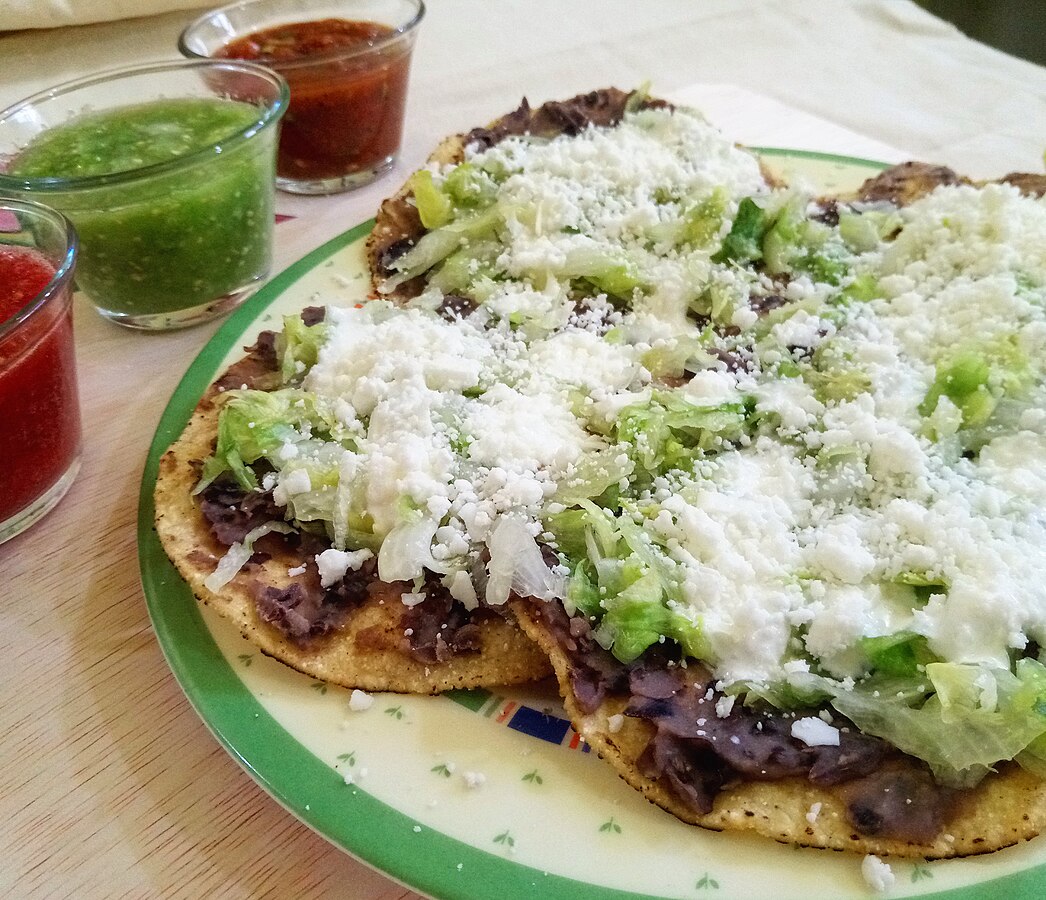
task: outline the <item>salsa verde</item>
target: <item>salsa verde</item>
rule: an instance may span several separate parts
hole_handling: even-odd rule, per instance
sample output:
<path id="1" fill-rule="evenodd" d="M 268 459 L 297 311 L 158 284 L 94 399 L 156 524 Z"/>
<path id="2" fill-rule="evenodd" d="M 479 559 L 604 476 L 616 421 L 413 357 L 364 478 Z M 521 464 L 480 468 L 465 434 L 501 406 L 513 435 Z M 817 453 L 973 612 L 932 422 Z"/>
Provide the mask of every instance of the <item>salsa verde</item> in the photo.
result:
<path id="1" fill-rule="evenodd" d="M 249 102 L 214 98 L 179 98 L 160 100 L 82 115 L 39 134 L 14 160 L 8 171 L 11 176 L 52 180 L 47 189 L 47 201 L 67 215 L 78 229 L 81 249 L 77 280 L 100 308 L 115 316 L 170 314 L 211 303 L 266 276 L 269 267 L 273 214 L 272 162 L 276 129 L 267 129 L 248 140 L 233 139 L 260 119 L 260 110 Z"/>

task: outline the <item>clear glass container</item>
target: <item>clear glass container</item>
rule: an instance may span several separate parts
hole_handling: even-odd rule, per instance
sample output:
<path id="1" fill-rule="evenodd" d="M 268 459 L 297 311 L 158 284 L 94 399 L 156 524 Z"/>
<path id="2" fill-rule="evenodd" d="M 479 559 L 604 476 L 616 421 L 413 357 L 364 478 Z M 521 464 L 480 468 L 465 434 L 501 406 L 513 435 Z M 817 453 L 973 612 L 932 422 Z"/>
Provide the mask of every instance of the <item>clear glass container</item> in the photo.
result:
<path id="1" fill-rule="evenodd" d="M 412 49 L 425 9 L 422 0 L 247 0 L 211 11 L 190 24 L 181 35 L 178 48 L 189 58 L 238 58 L 254 60 L 280 73 L 290 85 L 290 107 L 282 128 L 277 166 L 277 186 L 290 193 L 325 194 L 351 189 L 369 183 L 392 166 L 401 145 Z"/>
<path id="2" fill-rule="evenodd" d="M 75 361 L 72 316 L 72 277 L 77 254 L 77 234 L 66 217 L 45 206 L 13 200 L 0 200 L 0 544 L 22 532 L 52 509 L 70 488 L 80 466 L 81 422 Z"/>
<path id="3" fill-rule="evenodd" d="M 269 276 L 274 222 L 274 166 L 278 123 L 287 108 L 288 89 L 281 76 L 249 62 L 180 61 L 118 70 L 64 84 L 32 96 L 0 113 L 0 195 L 43 202 L 63 212 L 75 224 L 81 244 L 76 281 L 102 315 L 119 324 L 144 329 L 170 329 L 194 324 L 224 313 L 241 302 Z"/>

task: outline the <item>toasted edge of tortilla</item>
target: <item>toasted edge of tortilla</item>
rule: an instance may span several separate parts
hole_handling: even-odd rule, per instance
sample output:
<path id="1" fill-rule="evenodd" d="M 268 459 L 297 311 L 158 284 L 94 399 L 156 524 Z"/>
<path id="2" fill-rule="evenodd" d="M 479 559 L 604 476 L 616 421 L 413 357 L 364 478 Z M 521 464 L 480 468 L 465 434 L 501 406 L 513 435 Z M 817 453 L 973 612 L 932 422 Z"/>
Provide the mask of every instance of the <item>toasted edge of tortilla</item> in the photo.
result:
<path id="1" fill-rule="evenodd" d="M 381 274 L 381 258 L 388 249 L 403 240 L 416 238 L 425 232 L 416 207 L 411 200 L 413 192 L 409 178 L 393 195 L 383 201 L 375 217 L 375 225 L 365 244 L 365 253 L 371 277 L 372 288 L 376 293 L 385 276 Z M 431 164 L 449 165 L 464 161 L 465 143 L 465 134 L 455 134 L 444 139 L 429 156 L 427 161 Z M 382 295 L 391 300 L 410 298 L 416 293 L 407 282 L 395 291 Z"/>
<path id="2" fill-rule="evenodd" d="M 570 661 L 549 629 L 530 610 L 528 601 L 511 601 L 512 610 L 524 631 L 549 654 L 567 712 L 578 734 L 629 784 L 654 804 L 688 823 L 716 831 L 750 832 L 792 845 L 907 858 L 935 858 L 962 857 L 995 851 L 1035 837 L 1046 828 L 1046 782 L 1018 766 L 1009 765 L 963 796 L 945 832 L 929 845 L 859 834 L 847 820 L 845 803 L 837 793 L 798 778 L 759 782 L 744 782 L 725 788 L 717 797 L 711 813 L 698 816 L 659 783 L 641 774 L 636 763 L 655 730 L 648 722 L 627 716 L 615 721 L 616 730 L 610 726 L 610 717 L 621 714 L 627 702 L 621 698 L 609 698 L 595 712 L 583 714 L 570 687 Z M 817 802 L 821 804 L 815 815 L 812 810 Z"/>
<path id="3" fill-rule="evenodd" d="M 161 457 L 155 493 L 156 527 L 162 546 L 197 598 L 236 625 L 243 637 L 264 653 L 303 673 L 326 682 L 363 690 L 414 693 L 437 693 L 450 689 L 515 684 L 548 676 L 550 668 L 546 655 L 508 618 L 490 616 L 479 621 L 481 646 L 478 652 L 461 653 L 444 662 L 424 664 L 402 649 L 405 640 L 400 622 L 402 608 L 398 588 L 378 582 L 371 596 L 351 612 L 340 629 L 302 648 L 258 616 L 249 585 L 258 578 L 278 588 L 293 581 L 287 570 L 305 561 L 296 556 L 274 557 L 243 570 L 216 593 L 203 584 L 227 549 L 214 538 L 191 493 L 198 479 L 197 463 L 210 455 L 214 445 L 221 396 L 213 386 L 203 397 L 181 437 Z"/>

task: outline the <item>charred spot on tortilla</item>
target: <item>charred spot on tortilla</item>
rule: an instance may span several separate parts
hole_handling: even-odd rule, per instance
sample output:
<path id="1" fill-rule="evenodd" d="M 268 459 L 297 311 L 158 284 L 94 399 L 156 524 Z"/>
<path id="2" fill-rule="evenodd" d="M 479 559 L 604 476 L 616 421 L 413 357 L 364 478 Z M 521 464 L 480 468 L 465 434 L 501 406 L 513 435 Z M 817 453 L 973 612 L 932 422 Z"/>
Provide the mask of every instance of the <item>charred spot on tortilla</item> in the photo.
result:
<path id="1" fill-rule="evenodd" d="M 1001 184 L 1011 185 L 1027 196 L 1040 197 L 1046 194 L 1046 175 L 1030 173 L 1010 173 L 994 180 L 977 182 L 960 175 L 949 167 L 922 162 L 910 161 L 889 167 L 879 174 L 865 181 L 856 192 L 857 199 L 863 201 L 887 201 L 898 206 L 905 206 L 943 186 Z"/>
<path id="2" fill-rule="evenodd" d="M 910 161 L 888 168 L 878 175 L 868 179 L 857 191 L 857 198 L 863 201 L 888 201 L 900 206 L 909 204 L 920 197 L 943 185 L 971 184 L 971 182 L 947 167 L 920 162 Z"/>
<path id="3" fill-rule="evenodd" d="M 1015 173 L 1008 174 L 997 180 L 1001 183 L 1010 184 L 1027 196 L 1042 197 L 1046 194 L 1046 175 L 1033 173 Z"/>

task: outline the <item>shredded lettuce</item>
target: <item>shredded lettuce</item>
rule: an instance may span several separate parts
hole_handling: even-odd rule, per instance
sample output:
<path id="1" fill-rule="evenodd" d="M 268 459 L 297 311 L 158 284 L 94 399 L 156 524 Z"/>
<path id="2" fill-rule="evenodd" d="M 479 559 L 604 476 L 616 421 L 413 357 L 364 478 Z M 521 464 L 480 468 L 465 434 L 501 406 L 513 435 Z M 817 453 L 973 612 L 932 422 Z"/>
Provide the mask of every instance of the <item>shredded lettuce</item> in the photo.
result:
<path id="1" fill-rule="evenodd" d="M 276 350 L 281 369 L 281 378 L 284 385 L 299 382 L 304 373 L 316 364 L 320 347 L 326 339 L 329 329 L 328 321 L 323 320 L 311 326 L 305 325 L 300 315 L 284 316 L 284 328 L 276 337 Z"/>
<path id="2" fill-rule="evenodd" d="M 818 400 L 823 403 L 834 401 L 851 400 L 860 394 L 871 390 L 872 384 L 868 373 L 855 363 L 843 349 L 839 347 L 837 341 L 829 340 L 820 344 L 813 354 L 810 366 L 804 366 L 801 371 L 802 377 L 814 390 Z"/>
<path id="3" fill-rule="evenodd" d="M 938 366 L 935 380 L 918 409 L 923 416 L 932 415 L 942 395 L 948 397 L 961 411 L 964 425 L 976 427 L 985 423 L 994 409 L 996 401 L 988 389 L 992 366 L 983 354 L 971 351 L 960 353 L 947 362 Z"/>
<path id="4" fill-rule="evenodd" d="M 285 522 L 271 521 L 258 526 L 247 533 L 242 541 L 233 543 L 219 562 L 215 569 L 204 581 L 204 586 L 209 590 L 216 592 L 229 583 L 250 559 L 253 554 L 255 541 L 272 532 L 285 533 L 292 533 L 294 529 Z"/>
<path id="5" fill-rule="evenodd" d="M 921 703 L 912 703 L 910 696 L 896 696 L 880 690 L 859 689 L 838 691 L 831 702 L 833 707 L 852 721 L 864 733 L 879 736 L 906 753 L 928 762 L 939 782 L 958 787 L 970 787 L 978 783 L 997 762 L 1014 758 L 1033 745 L 1038 749 L 1046 732 L 1046 667 L 1031 658 L 1019 659 L 1015 672 L 983 666 L 941 662 L 928 664 L 921 679 L 936 692 Z"/>
<path id="6" fill-rule="evenodd" d="M 755 682 L 739 681 L 727 686 L 725 692 L 730 695 L 743 697 L 746 707 L 763 703 L 782 710 L 811 709 L 820 706 L 833 696 L 837 688 L 836 684 L 823 676 L 810 672 L 796 672 L 781 680 L 772 682 Z"/>
<path id="7" fill-rule="evenodd" d="M 410 581 L 423 576 L 426 569 L 444 575 L 452 570 L 447 565 L 434 559 L 432 552 L 432 542 L 440 522 L 428 517 L 405 522 L 393 528 L 383 539 L 378 555 L 378 572 L 381 579 L 387 582 Z"/>
<path id="8" fill-rule="evenodd" d="M 449 222 L 453 214 L 453 205 L 450 197 L 436 186 L 433 179 L 432 172 L 426 169 L 422 169 L 415 172 L 410 181 L 410 185 L 422 224 L 428 229 L 433 229 L 441 227 Z"/>
<path id="9" fill-rule="evenodd" d="M 936 662 L 909 665 L 910 657 L 892 674 L 884 667 L 879 673 L 850 686 L 812 672 L 795 672 L 782 681 L 767 684 L 739 682 L 727 687 L 727 693 L 744 697 L 746 705 L 765 703 L 783 710 L 812 709 L 828 704 L 866 734 L 878 736 L 909 755 L 925 761 L 942 784 L 961 788 L 975 786 L 998 762 L 1015 758 L 1034 771 L 1046 772 L 1046 667 L 1032 658 L 1019 659 L 1014 672 L 972 664 Z M 914 636 L 902 635 L 865 645 L 866 652 L 875 652 L 880 663 L 897 647 L 911 646 Z M 914 657 L 924 651 L 913 650 Z"/>
<path id="10" fill-rule="evenodd" d="M 612 447 L 605 450 L 598 450 L 587 453 L 578 460 L 570 479 L 560 484 L 553 499 L 561 505 L 572 506 L 580 501 L 599 497 L 625 479 L 629 478 L 634 470 L 634 462 L 626 455 Z"/>
<path id="11" fill-rule="evenodd" d="M 490 205 L 496 199 L 497 182 L 490 173 L 467 161 L 455 167 L 445 176 L 442 188 L 456 208 L 482 208 Z"/>
<path id="12" fill-rule="evenodd" d="M 900 631 L 893 634 L 859 639 L 858 645 L 868 660 L 869 670 L 893 676 L 916 678 L 921 666 L 937 661 L 937 657 L 930 651 L 925 637 L 909 631 Z"/>
<path id="13" fill-rule="evenodd" d="M 547 601 L 561 600 L 568 595 L 568 578 L 548 567 L 540 548 L 521 517 L 512 514 L 500 517 L 487 541 L 490 559 L 487 565 L 485 600 L 488 605 L 499 606 L 509 600 L 510 592 L 522 597 L 530 597 Z"/>
<path id="14" fill-rule="evenodd" d="M 950 400 L 961 413 L 962 429 L 972 432 L 980 432 L 988 427 L 1002 399 L 1019 399 L 1036 378 L 1031 361 L 1014 337 L 995 341 L 987 346 L 962 348 L 946 357 L 937 367 L 935 379 L 919 407 L 920 415 L 932 417 L 942 397 Z M 963 449 L 979 449 L 980 444 L 967 435 Z M 931 437 L 938 439 L 942 436 L 931 427 Z"/>
<path id="15" fill-rule="evenodd" d="M 699 247 L 707 247 L 717 237 L 721 229 L 726 209 L 727 199 L 726 192 L 721 188 L 716 188 L 710 195 L 688 209 L 683 216 L 684 225 L 682 235 L 682 239 Z"/>
<path id="16" fill-rule="evenodd" d="M 474 286 L 477 282 L 496 278 L 502 273 L 496 261 L 502 250 L 500 243 L 495 240 L 489 238 L 474 240 L 447 256 L 430 277 L 429 284 L 446 294 L 466 295 L 475 298 L 477 293 Z"/>
<path id="17" fill-rule="evenodd" d="M 880 293 L 878 282 L 870 272 L 861 272 L 854 276 L 850 283 L 829 301 L 833 305 L 846 305 L 852 302 L 866 302 L 876 298 Z"/>
<path id="18" fill-rule="evenodd" d="M 708 352 L 709 339 L 703 334 L 695 336 L 684 335 L 662 343 L 644 352 L 641 358 L 642 365 L 656 377 L 663 378 L 667 377 L 676 378 L 682 377 L 685 371 L 696 372 L 709 367 L 715 362 L 715 358 Z"/>
<path id="19" fill-rule="evenodd" d="M 763 257 L 762 240 L 771 224 L 764 209 L 752 197 L 745 197 L 740 203 L 729 232 L 724 239 L 720 250 L 712 256 L 712 261 L 719 263 L 736 263 L 741 264 L 758 261 Z"/>
<path id="20" fill-rule="evenodd" d="M 292 481 L 300 471 L 308 476 L 309 490 L 286 493 L 287 516 L 299 523 L 318 523 L 322 525 L 335 548 L 341 550 L 366 548 L 376 552 L 381 545 L 381 535 L 375 533 L 372 519 L 361 506 L 359 498 L 353 496 L 351 477 L 343 477 L 343 468 L 353 469 L 355 454 L 337 443 L 311 439 L 299 445 L 299 456 L 285 464 L 279 475 L 278 481 L 282 486 Z"/>
<path id="21" fill-rule="evenodd" d="M 849 251 L 829 226 L 806 217 L 806 199 L 795 194 L 781 208 L 762 238 L 762 257 L 767 271 L 774 275 L 801 272 L 807 274 L 815 281 L 838 285 L 849 272 Z"/>
<path id="22" fill-rule="evenodd" d="M 502 220 L 497 207 L 492 205 L 484 210 L 466 213 L 442 226 L 429 231 L 423 235 L 412 248 L 396 260 L 392 266 L 396 274 L 387 279 L 384 285 L 384 290 L 391 291 L 401 284 L 430 270 L 458 249 L 466 247 L 473 241 L 479 241 L 494 235 Z"/>
<path id="23" fill-rule="evenodd" d="M 668 389 L 656 389 L 648 402 L 631 405 L 620 411 L 616 427 L 617 438 L 628 447 L 637 466 L 653 477 L 672 470 L 690 470 L 695 458 L 704 452 L 738 440 L 745 432 L 751 409 L 745 402 L 728 402 L 713 406 L 699 406 L 680 392 Z"/>
<path id="24" fill-rule="evenodd" d="M 839 213 L 839 235 L 850 248 L 857 252 L 867 252 L 877 249 L 881 242 L 901 228 L 903 221 L 896 210 L 882 210 L 864 209 L 859 211 L 844 210 Z"/>
<path id="25" fill-rule="evenodd" d="M 257 474 L 248 466 L 264 459 L 274 467 L 280 466 L 280 452 L 285 445 L 300 443 L 313 433 L 349 443 L 331 410 L 314 394 L 295 388 L 287 388 L 275 391 L 239 390 L 227 392 L 219 416 L 215 454 L 205 461 L 200 481 L 194 491 L 198 493 L 228 471 L 243 490 L 251 490 L 258 486 Z"/>
<path id="26" fill-rule="evenodd" d="M 675 641 L 686 656 L 708 660 L 709 650 L 700 622 L 684 609 L 675 565 L 645 529 L 634 521 L 627 512 L 616 514 L 589 501 L 582 501 L 578 507 L 550 517 L 549 527 L 554 531 L 560 551 L 575 561 L 565 595 L 568 612 L 578 612 L 598 621 L 595 633 L 596 640 L 622 662 L 631 662 L 652 645 L 667 639 Z"/>

